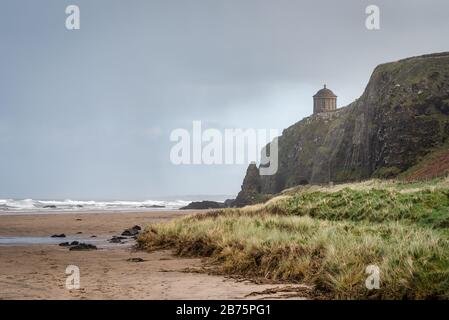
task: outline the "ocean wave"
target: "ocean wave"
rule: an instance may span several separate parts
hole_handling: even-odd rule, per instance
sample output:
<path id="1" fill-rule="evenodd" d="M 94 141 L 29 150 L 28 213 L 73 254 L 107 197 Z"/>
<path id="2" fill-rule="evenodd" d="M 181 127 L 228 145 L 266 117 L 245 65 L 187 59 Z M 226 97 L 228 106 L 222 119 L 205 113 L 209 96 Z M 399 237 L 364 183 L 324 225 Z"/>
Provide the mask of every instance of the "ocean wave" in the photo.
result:
<path id="1" fill-rule="evenodd" d="M 0 199 L 0 212 L 17 212 L 62 211 L 66 211 L 111 210 L 146 210 L 150 209 L 154 210 L 169 209 L 179 209 L 180 207 L 188 205 L 191 201 L 181 200 L 162 201 L 162 200 L 129 201 L 121 201 L 117 200 L 113 201 L 95 201 L 91 200 L 85 201 L 65 199 L 67 200 L 43 200 L 23 199 L 19 200 L 15 199 Z"/>

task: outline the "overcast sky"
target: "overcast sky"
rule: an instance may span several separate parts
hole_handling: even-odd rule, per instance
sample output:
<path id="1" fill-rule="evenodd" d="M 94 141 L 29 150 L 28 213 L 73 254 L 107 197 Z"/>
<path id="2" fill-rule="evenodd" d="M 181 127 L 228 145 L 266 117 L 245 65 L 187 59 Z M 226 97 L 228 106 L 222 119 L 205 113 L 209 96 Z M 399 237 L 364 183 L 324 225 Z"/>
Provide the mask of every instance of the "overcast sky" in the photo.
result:
<path id="1" fill-rule="evenodd" d="M 338 96 L 338 106 L 344 106 L 360 96 L 375 65 L 410 56 L 449 50 L 449 2 L 445 0 L 369 0 L 312 1 L 288 0 L 129 0 L 125 1 L 103 0 L 1 0 L 0 9 L 0 198 L 73 199 L 149 199 L 160 196 L 196 194 L 236 194 L 239 190 L 247 165 L 177 166 L 170 162 L 170 132 L 177 128 L 191 129 L 193 120 L 201 120 L 206 128 L 285 128 L 312 113 L 312 95 L 326 83 Z M 65 7 L 71 4 L 77 4 L 81 11 L 81 30 L 69 31 L 65 28 Z M 365 7 L 371 4 L 380 6 L 380 31 L 370 31 L 365 28 Z"/>

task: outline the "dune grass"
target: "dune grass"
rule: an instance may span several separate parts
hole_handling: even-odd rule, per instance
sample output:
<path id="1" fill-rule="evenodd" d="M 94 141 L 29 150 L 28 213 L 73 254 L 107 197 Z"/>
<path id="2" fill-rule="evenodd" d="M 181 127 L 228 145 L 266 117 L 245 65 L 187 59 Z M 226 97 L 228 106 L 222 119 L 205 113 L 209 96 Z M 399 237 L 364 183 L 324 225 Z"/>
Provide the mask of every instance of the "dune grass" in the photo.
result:
<path id="1" fill-rule="evenodd" d="M 322 297 L 348 299 L 449 299 L 449 240 L 447 230 L 449 199 L 449 191 L 434 184 L 411 188 L 403 193 L 404 186 L 366 188 L 366 184 L 359 189 L 355 184 L 351 187 L 311 189 L 286 193 L 263 204 L 237 209 L 227 209 L 204 213 L 162 224 L 149 225 L 137 242 L 144 249 L 173 248 L 178 255 L 208 257 L 219 273 L 239 275 L 251 278 L 260 277 L 271 280 L 304 283 L 314 286 L 316 294 Z M 365 271 L 368 264 L 380 267 L 380 290 L 368 290 L 365 285 L 366 277 Z"/>
<path id="2" fill-rule="evenodd" d="M 449 179 L 437 179 L 427 182 L 414 182 L 410 183 L 376 180 L 371 180 L 359 183 L 344 184 L 330 187 L 316 186 L 294 188 L 285 191 L 279 196 L 275 197 L 263 204 L 257 204 L 243 208 L 222 210 L 211 214 L 214 215 L 223 215 L 235 213 L 250 215 L 259 215 L 270 214 L 308 216 L 315 218 L 338 221 L 343 220 L 376 222 L 399 221 L 447 231 L 449 224 Z"/>
<path id="3" fill-rule="evenodd" d="M 374 189 L 370 190 L 352 190 L 347 188 L 331 193 L 321 191 L 302 193 L 275 199 L 263 206 L 254 207 L 254 213 L 262 213 L 266 212 L 274 214 L 308 216 L 319 219 L 334 220 L 368 221 L 374 222 L 397 221 L 401 220 L 434 228 L 449 228 L 449 189 L 420 190 L 413 192 L 402 192 L 395 190 Z"/>

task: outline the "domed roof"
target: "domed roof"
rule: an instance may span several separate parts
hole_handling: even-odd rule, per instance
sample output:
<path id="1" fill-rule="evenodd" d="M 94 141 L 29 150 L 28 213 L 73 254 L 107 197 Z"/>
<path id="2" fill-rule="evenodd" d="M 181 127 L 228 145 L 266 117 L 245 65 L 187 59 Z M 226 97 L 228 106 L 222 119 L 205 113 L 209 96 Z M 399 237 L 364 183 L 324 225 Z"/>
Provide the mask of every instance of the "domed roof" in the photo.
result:
<path id="1" fill-rule="evenodd" d="M 337 97 L 330 89 L 326 88 L 326 85 L 324 85 L 324 88 L 319 90 L 314 96 L 315 97 L 333 97 L 333 98 Z"/>

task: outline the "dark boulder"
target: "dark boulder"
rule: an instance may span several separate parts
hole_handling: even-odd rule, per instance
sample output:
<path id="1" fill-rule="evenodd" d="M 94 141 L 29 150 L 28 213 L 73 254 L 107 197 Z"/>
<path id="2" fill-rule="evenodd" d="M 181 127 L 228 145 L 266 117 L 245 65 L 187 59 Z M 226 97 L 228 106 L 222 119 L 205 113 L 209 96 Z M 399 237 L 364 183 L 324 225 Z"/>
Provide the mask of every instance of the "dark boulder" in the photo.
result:
<path id="1" fill-rule="evenodd" d="M 224 203 L 213 201 L 200 201 L 198 202 L 192 202 L 186 206 L 180 208 L 180 210 L 194 210 L 211 209 L 215 209 L 224 208 Z"/>
<path id="2" fill-rule="evenodd" d="M 54 238 L 64 238 L 67 236 L 64 234 L 55 234 L 50 237 Z"/>
<path id="3" fill-rule="evenodd" d="M 108 242 L 113 243 L 124 243 L 121 241 L 127 239 L 126 237 L 120 236 L 113 236 L 112 238 L 108 240 Z"/>
<path id="4" fill-rule="evenodd" d="M 126 236 L 133 236 L 138 234 L 139 232 L 138 230 L 130 228 L 131 229 L 127 229 L 123 231 L 121 235 Z"/>
<path id="5" fill-rule="evenodd" d="M 124 230 L 121 235 L 124 236 L 135 236 L 140 232 L 141 228 L 140 226 L 136 225 L 131 228 Z"/>
<path id="6" fill-rule="evenodd" d="M 72 246 L 71 246 L 69 250 L 72 251 L 80 251 L 93 250 L 97 250 L 97 247 L 95 245 L 83 243 L 79 243 L 78 245 Z"/>
<path id="7" fill-rule="evenodd" d="M 142 262 L 147 261 L 141 258 L 130 258 L 126 260 L 129 262 Z"/>

